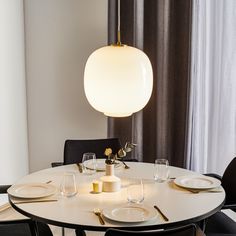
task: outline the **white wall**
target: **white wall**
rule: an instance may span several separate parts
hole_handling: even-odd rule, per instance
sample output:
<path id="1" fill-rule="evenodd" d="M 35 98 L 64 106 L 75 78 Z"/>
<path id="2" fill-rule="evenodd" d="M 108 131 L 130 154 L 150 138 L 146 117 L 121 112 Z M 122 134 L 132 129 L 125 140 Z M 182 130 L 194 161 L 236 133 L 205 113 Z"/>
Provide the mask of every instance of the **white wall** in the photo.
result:
<path id="1" fill-rule="evenodd" d="M 27 124 L 26 101 L 25 75 L 24 32 L 23 0 L 0 0 L 0 184 L 11 184 L 24 175 L 28 174 L 28 158 L 27 135 Z"/>
<path id="2" fill-rule="evenodd" d="M 106 117 L 100 113 L 96 112 L 88 103 L 85 96 L 83 88 L 83 73 L 85 64 L 88 57 L 93 50 L 99 47 L 107 44 L 107 0 L 25 0 L 25 21 L 26 43 L 26 67 L 27 89 L 28 121 L 29 150 L 30 162 L 30 171 L 35 171 L 43 168 L 50 167 L 50 162 L 63 160 L 63 147 L 65 139 L 71 138 L 95 138 L 106 137 L 107 126 Z"/>

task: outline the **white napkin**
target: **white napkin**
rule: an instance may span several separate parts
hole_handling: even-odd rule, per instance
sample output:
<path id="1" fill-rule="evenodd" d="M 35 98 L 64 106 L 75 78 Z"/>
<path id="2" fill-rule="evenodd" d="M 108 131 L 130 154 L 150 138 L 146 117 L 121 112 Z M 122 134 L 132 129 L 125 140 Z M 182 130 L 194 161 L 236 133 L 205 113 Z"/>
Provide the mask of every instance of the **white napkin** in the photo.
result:
<path id="1" fill-rule="evenodd" d="M 0 212 L 5 210 L 11 207 L 11 205 L 9 203 L 8 198 L 8 194 L 0 194 Z"/>

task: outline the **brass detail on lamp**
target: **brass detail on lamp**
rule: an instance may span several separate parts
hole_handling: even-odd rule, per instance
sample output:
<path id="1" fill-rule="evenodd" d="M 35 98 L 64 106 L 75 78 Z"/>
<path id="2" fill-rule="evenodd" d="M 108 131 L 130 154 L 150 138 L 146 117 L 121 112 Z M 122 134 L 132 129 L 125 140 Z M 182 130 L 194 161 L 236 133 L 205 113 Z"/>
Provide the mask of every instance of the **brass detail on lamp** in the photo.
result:
<path id="1" fill-rule="evenodd" d="M 153 84 L 153 76 L 152 67 L 149 59 L 145 53 L 137 48 L 121 44 L 120 35 L 120 1 L 118 1 L 118 31 L 117 35 L 118 39 L 116 44 L 103 47 L 93 52 L 89 57 L 86 64 L 84 74 L 84 87 L 86 96 L 89 102 L 92 107 L 108 116 L 117 117 L 122 117 L 129 116 L 145 107 L 151 96 Z"/>

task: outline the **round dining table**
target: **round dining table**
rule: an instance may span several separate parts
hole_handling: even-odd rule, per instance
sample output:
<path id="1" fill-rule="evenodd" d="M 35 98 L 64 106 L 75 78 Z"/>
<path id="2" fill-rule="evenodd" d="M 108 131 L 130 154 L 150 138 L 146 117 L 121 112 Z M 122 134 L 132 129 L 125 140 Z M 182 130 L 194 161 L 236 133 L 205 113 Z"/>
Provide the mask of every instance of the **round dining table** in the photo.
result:
<path id="1" fill-rule="evenodd" d="M 148 230 L 180 225 L 197 222 L 205 219 L 220 210 L 224 203 L 225 199 L 225 190 L 220 186 L 216 192 L 204 191 L 194 193 L 175 184 L 173 179 L 183 176 L 204 176 L 188 170 L 171 166 L 169 168 L 169 179 L 161 183 L 154 180 L 154 164 L 138 162 L 130 162 L 126 164 L 131 168 L 127 169 L 122 165 L 118 165 L 115 169 L 115 175 L 121 179 L 121 187 L 120 191 L 114 192 L 108 192 L 94 193 L 92 183 L 95 180 L 99 180 L 106 172 L 100 171 L 90 175 L 80 172 L 77 164 L 66 165 L 58 167 L 46 169 L 27 175 L 15 183 L 12 187 L 17 188 L 17 186 L 21 186 L 40 183 L 44 184 L 50 181 L 49 185 L 55 188 L 57 192 L 45 198 L 53 201 L 48 201 L 29 202 L 27 198 L 19 204 L 19 199 L 9 196 L 10 203 L 14 209 L 26 216 L 34 220 L 57 226 L 70 228 L 97 231 L 104 231 L 110 228 L 114 228 L 138 230 Z M 150 209 L 150 218 L 146 217 L 143 221 L 132 221 L 132 214 L 128 221 L 119 218 L 118 220 L 107 217 L 103 217 L 105 221 L 104 225 L 101 224 L 97 216 L 93 213 L 94 208 L 98 208 L 104 211 L 107 209 L 117 209 L 128 206 L 133 206 L 127 200 L 127 179 L 132 178 L 142 179 L 144 187 L 144 198 L 143 202 L 137 205 L 142 209 Z M 74 172 L 76 179 L 76 183 L 78 191 L 76 195 L 69 197 L 61 195 L 60 190 L 60 186 L 63 176 L 66 172 Z M 155 204 L 169 220 L 164 220 L 160 213 L 154 207 Z M 152 214 L 155 210 L 155 215 Z"/>

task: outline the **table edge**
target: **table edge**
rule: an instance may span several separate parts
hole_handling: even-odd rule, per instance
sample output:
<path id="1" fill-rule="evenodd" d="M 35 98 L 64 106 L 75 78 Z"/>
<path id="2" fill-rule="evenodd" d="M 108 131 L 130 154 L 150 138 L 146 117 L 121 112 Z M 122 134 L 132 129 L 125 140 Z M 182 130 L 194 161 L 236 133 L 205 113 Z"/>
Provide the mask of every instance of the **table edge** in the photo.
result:
<path id="1" fill-rule="evenodd" d="M 105 231 L 110 228 L 120 229 L 125 230 L 136 230 L 134 231 L 146 230 L 163 229 L 163 228 L 179 226 L 184 225 L 191 223 L 194 223 L 199 222 L 209 217 L 219 211 L 223 206 L 226 198 L 224 198 L 223 202 L 217 207 L 209 212 L 205 214 L 185 220 L 175 222 L 171 223 L 165 223 L 154 225 L 149 225 L 121 226 L 102 226 L 81 225 L 77 224 L 67 223 L 48 219 L 31 214 L 17 207 L 11 200 L 10 195 L 9 197 L 9 201 L 11 205 L 15 210 L 28 217 L 36 221 L 56 226 L 74 229 L 78 229 L 94 231 Z"/>

